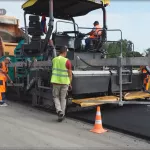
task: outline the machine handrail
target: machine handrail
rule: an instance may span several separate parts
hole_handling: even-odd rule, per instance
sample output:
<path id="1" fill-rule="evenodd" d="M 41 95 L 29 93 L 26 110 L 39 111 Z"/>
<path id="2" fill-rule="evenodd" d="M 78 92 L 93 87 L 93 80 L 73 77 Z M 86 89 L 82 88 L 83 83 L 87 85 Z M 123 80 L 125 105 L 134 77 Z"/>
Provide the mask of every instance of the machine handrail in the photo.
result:
<path id="1" fill-rule="evenodd" d="M 73 23 L 68 21 L 60 21 L 60 20 L 56 22 L 56 30 L 55 30 L 57 34 L 57 30 L 58 22 L 61 22 L 71 24 L 73 25 Z M 78 32 L 79 31 L 79 27 L 78 24 L 75 23 L 77 27 Z"/>

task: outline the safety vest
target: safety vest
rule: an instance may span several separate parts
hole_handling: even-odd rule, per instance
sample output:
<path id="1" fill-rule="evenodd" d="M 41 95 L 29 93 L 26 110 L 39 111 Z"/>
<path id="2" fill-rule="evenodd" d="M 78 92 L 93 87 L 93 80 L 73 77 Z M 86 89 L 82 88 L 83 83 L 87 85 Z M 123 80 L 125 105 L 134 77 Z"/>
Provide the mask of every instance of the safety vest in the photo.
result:
<path id="1" fill-rule="evenodd" d="M 6 92 L 6 84 L 5 86 L 6 82 L 6 78 L 7 80 L 6 76 L 2 73 L 0 73 L 0 101 L 1 103 L 3 99 L 2 98 L 2 93 Z"/>
<path id="2" fill-rule="evenodd" d="M 6 92 L 6 83 L 7 77 L 2 73 L 0 73 L 0 93 Z"/>
<path id="3" fill-rule="evenodd" d="M 146 90 L 150 89 L 149 88 L 149 73 L 146 69 L 146 67 L 141 66 L 140 68 L 143 74 L 143 83 L 144 85 Z"/>
<path id="4" fill-rule="evenodd" d="M 8 73 L 8 69 L 4 61 L 2 61 L 1 64 L 2 64 L 2 68 L 1 68 L 3 72 Z"/>
<path id="5" fill-rule="evenodd" d="M 101 30 L 101 29 L 100 25 L 96 25 L 95 28 L 96 28 L 94 33 L 91 35 L 90 34 L 90 38 L 97 38 L 97 36 L 100 36 L 102 31 L 98 31 L 100 30 Z"/>
<path id="6" fill-rule="evenodd" d="M 61 84 L 65 84 L 69 85 L 70 84 L 70 80 L 68 74 L 68 69 L 66 67 L 66 63 L 68 59 L 61 56 L 57 56 L 59 57 L 55 57 L 52 61 L 53 65 L 52 72 L 51 83 Z"/>

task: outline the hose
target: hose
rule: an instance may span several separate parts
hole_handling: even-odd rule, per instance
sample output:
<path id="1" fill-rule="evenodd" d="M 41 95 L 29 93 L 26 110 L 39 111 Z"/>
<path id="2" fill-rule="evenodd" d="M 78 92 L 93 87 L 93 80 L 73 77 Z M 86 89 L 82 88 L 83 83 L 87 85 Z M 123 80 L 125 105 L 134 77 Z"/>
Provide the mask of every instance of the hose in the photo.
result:
<path id="1" fill-rule="evenodd" d="M 87 65 L 91 67 L 103 67 L 101 66 L 94 66 L 88 63 L 78 56 L 76 57 Z M 109 67 L 109 71 L 111 75 L 113 74 L 111 70 L 110 69 Z M 85 70 L 86 70 L 86 69 L 85 68 Z"/>
<path id="2" fill-rule="evenodd" d="M 88 63 L 78 56 L 76 57 L 87 65 L 91 67 L 103 67 L 101 66 L 94 66 Z"/>

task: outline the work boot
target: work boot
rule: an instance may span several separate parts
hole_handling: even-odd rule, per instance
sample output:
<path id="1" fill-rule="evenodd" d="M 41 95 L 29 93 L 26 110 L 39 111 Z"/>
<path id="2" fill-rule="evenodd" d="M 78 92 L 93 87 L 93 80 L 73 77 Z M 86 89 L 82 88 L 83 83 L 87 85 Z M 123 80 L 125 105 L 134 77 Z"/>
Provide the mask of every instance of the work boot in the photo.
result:
<path id="1" fill-rule="evenodd" d="M 60 110 L 58 113 L 58 122 L 61 122 L 63 119 L 63 114 Z"/>
<path id="2" fill-rule="evenodd" d="M 0 104 L 0 106 L 9 106 L 5 103 L 1 103 L 3 104 Z"/>

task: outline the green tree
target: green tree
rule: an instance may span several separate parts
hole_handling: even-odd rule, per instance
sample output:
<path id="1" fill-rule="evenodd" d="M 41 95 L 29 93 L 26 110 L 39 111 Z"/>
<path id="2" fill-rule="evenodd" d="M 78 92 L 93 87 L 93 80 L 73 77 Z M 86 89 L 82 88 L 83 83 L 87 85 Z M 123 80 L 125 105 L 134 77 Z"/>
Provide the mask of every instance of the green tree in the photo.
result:
<path id="1" fill-rule="evenodd" d="M 130 57 L 142 57 L 144 56 L 140 53 L 136 51 L 132 51 L 134 52 L 127 53 L 127 55 L 125 56 Z"/>
<path id="2" fill-rule="evenodd" d="M 149 56 L 148 55 L 150 51 L 150 48 L 147 49 L 143 52 L 145 52 L 145 56 Z"/>
<path id="3" fill-rule="evenodd" d="M 125 39 L 123 40 L 122 41 L 122 53 L 123 57 L 142 57 L 142 54 L 138 53 L 140 52 L 134 51 L 133 50 L 133 46 L 132 41 L 130 41 Z M 121 46 L 121 40 L 117 42 L 116 42 L 107 43 L 105 46 L 105 47 L 107 50 L 108 55 L 107 57 L 111 58 L 115 57 L 120 56 Z"/>

